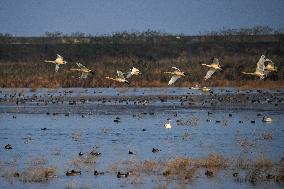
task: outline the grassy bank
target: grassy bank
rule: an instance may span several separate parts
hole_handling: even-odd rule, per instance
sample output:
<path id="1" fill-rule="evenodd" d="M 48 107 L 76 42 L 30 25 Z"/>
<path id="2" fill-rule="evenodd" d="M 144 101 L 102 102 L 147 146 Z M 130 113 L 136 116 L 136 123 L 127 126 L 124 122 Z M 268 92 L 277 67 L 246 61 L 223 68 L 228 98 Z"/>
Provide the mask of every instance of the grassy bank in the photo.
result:
<path id="1" fill-rule="evenodd" d="M 143 73 L 142 77 L 136 77 L 130 78 L 130 87 L 161 87 L 166 86 L 170 77 L 162 72 L 170 70 L 173 65 L 188 73 L 186 77 L 182 78 L 176 82 L 174 86 L 180 86 L 189 87 L 197 84 L 209 86 L 232 86 L 248 88 L 273 88 L 284 87 L 284 72 L 282 68 L 282 62 L 284 62 L 284 35 L 243 36 L 181 36 L 177 39 L 176 36 L 125 36 L 94 37 L 89 38 L 85 37 L 81 38 L 67 37 L 34 37 L 26 38 L 12 37 L 0 38 L 0 87 L 29 87 L 33 88 L 44 87 L 93 87 L 126 86 L 105 80 L 105 76 L 112 76 L 116 75 L 116 70 L 127 71 L 133 66 L 139 68 Z M 255 72 L 256 63 L 262 53 L 270 59 L 274 61 L 281 70 L 277 73 L 273 74 L 267 79 L 260 81 L 257 78 L 241 75 L 242 71 Z M 209 81 L 204 81 L 203 77 L 208 70 L 200 65 L 203 63 L 210 63 L 210 59 L 217 56 L 224 67 L 223 73 L 217 72 Z M 80 62 L 95 71 L 96 75 L 84 80 L 77 79 L 81 74 L 70 71 L 70 68 L 75 67 L 75 62 Z M 43 61 L 47 59 L 54 59 L 56 54 L 60 54 L 66 58 L 69 64 L 61 66 L 58 73 L 54 73 L 54 65 Z"/>

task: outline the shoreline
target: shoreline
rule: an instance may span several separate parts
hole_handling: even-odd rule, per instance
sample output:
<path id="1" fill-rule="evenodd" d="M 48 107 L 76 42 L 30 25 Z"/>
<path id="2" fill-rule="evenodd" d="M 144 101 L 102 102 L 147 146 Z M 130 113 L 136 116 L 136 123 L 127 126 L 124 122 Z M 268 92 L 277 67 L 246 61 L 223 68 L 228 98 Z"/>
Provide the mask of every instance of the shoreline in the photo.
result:
<path id="1" fill-rule="evenodd" d="M 94 89 L 92 88 L 85 89 L 79 88 L 65 89 L 61 88 L 56 90 L 42 89 L 32 93 L 29 89 L 15 90 L 0 90 L 0 113 L 47 113 L 47 112 L 59 114 L 73 113 L 76 114 L 116 114 L 125 113 L 130 114 L 133 112 L 146 112 L 146 114 L 152 112 L 158 112 L 170 110 L 204 109 L 205 110 L 222 110 L 226 109 L 231 110 L 251 110 L 260 111 L 264 110 L 268 111 L 284 111 L 284 90 L 241 90 L 233 88 L 212 88 L 212 92 L 205 92 L 184 88 L 133 88 L 125 90 L 122 88 L 107 88 L 103 89 L 99 88 Z"/>

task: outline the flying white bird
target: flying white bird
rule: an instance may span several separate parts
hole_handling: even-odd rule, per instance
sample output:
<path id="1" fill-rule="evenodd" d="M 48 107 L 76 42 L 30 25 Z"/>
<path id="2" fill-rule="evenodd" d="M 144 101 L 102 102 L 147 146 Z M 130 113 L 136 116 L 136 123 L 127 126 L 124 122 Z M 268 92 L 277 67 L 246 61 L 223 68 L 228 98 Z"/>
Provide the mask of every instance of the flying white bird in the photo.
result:
<path id="1" fill-rule="evenodd" d="M 168 74 L 172 75 L 172 76 L 168 84 L 169 85 L 170 85 L 176 82 L 178 78 L 179 79 L 181 77 L 186 75 L 185 72 L 179 71 L 181 70 L 176 67 L 171 67 L 176 70 L 172 71 L 174 72 L 165 72 L 163 73 Z"/>
<path id="2" fill-rule="evenodd" d="M 206 66 L 210 68 L 206 74 L 204 78 L 205 78 L 205 80 L 209 79 L 216 71 L 217 70 L 222 71 L 222 67 L 220 65 L 218 58 L 214 58 L 212 62 L 213 63 L 209 65 L 205 64 L 202 64 L 202 66 Z"/>
<path id="3" fill-rule="evenodd" d="M 76 63 L 76 65 L 80 68 L 71 68 L 72 71 L 78 71 L 83 73 L 81 74 L 80 78 L 84 79 L 88 77 L 89 73 L 90 74 L 94 75 L 94 72 L 91 70 L 87 68 L 83 65 L 80 63 Z"/>
<path id="4" fill-rule="evenodd" d="M 274 62 L 269 59 L 265 59 L 265 62 L 268 62 L 266 66 L 265 65 L 265 70 L 269 72 L 277 72 L 278 70 L 279 69 L 275 66 Z"/>
<path id="5" fill-rule="evenodd" d="M 262 80 L 263 79 L 266 77 L 267 73 L 265 70 L 265 66 L 264 64 L 267 59 L 266 60 L 264 55 L 262 55 L 257 63 L 256 71 L 251 73 L 246 72 L 242 72 L 242 74 L 251 75 L 257 76 L 258 77 Z"/>
<path id="6" fill-rule="evenodd" d="M 119 82 L 124 83 L 130 84 L 129 83 L 125 78 L 122 72 L 117 70 L 117 77 L 115 78 L 110 77 L 106 77 L 106 79 L 107 79 Z"/>
<path id="7" fill-rule="evenodd" d="M 139 69 L 138 69 L 134 67 L 131 69 L 130 70 L 127 74 L 126 78 L 129 78 L 134 75 L 142 75 Z"/>
<path id="8" fill-rule="evenodd" d="M 57 57 L 54 61 L 46 60 L 44 62 L 52 63 L 55 64 L 55 72 L 58 72 L 59 68 L 59 65 L 62 65 L 67 63 L 67 61 L 65 61 L 63 57 L 61 55 L 57 54 Z"/>

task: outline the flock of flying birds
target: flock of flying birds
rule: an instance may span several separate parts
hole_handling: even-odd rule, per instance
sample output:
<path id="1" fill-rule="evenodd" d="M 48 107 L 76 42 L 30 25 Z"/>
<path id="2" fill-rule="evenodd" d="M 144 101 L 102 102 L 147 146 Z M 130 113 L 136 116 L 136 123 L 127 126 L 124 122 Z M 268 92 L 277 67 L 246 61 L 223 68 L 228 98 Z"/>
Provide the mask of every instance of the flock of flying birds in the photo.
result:
<path id="1" fill-rule="evenodd" d="M 278 70 L 277 68 L 271 60 L 267 58 L 266 59 L 264 55 L 261 55 L 260 59 L 258 60 L 255 72 L 242 72 L 242 74 L 258 76 L 261 80 L 267 77 L 269 73 L 273 72 L 277 72 Z M 128 80 L 126 80 L 132 76 L 142 75 L 142 74 L 139 69 L 133 67 L 129 72 L 125 73 L 121 72 L 122 71 L 117 70 L 117 76 L 113 78 L 114 77 L 106 77 L 106 79 L 129 84 Z M 222 71 L 223 69 L 220 64 L 218 58 L 213 58 L 212 63 L 210 64 L 202 64 L 202 66 L 205 66 L 209 68 L 204 78 L 206 80 L 210 78 L 217 70 Z M 172 67 L 173 71 L 169 72 L 165 72 L 163 73 L 171 75 L 171 79 L 169 80 L 168 85 L 171 85 L 175 83 L 181 77 L 186 75 L 186 73 L 181 71 L 181 70 L 176 67 Z M 77 71 L 82 73 L 80 77 L 82 79 L 84 79 L 88 77 L 89 74 L 94 75 L 94 72 L 90 69 L 86 68 L 85 66 L 80 63 L 76 63 L 76 64 L 78 68 L 71 68 L 72 71 Z M 59 66 L 67 63 L 67 61 L 65 61 L 63 57 L 58 54 L 56 59 L 52 61 L 48 60 L 45 60 L 45 62 L 51 63 L 55 64 L 55 72 L 59 71 Z"/>

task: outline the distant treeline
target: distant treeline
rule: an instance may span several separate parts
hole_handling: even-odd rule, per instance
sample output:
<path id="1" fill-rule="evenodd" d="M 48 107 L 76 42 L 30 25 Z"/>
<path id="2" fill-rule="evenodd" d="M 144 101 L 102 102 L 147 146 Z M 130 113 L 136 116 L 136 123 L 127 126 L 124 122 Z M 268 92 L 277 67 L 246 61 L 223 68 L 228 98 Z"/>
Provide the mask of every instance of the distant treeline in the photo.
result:
<path id="1" fill-rule="evenodd" d="M 175 86 L 191 86 L 195 84 L 210 86 L 247 86 L 262 87 L 267 84 L 270 87 L 284 87 L 284 73 L 282 66 L 284 59 L 284 34 L 265 27 L 254 27 L 250 32 L 240 33 L 246 31 L 244 29 L 234 30 L 229 34 L 229 30 L 225 30 L 213 35 L 214 31 L 207 35 L 193 36 L 177 35 L 173 35 L 152 31 L 127 33 L 127 32 L 116 33 L 112 35 L 100 36 L 87 36 L 81 33 L 76 33 L 69 36 L 64 35 L 59 32 L 48 33 L 42 37 L 15 37 L 7 35 L 0 37 L 0 87 L 94 87 L 123 86 L 123 85 L 104 80 L 105 76 L 112 76 L 116 74 L 116 70 L 127 71 L 133 66 L 138 68 L 142 71 L 143 77 L 130 78 L 130 86 L 142 87 L 159 86 L 167 86 L 169 77 L 162 72 L 170 70 L 173 65 L 190 74 L 186 77 L 182 78 L 175 83 Z M 280 69 L 278 73 L 271 74 L 269 78 L 264 81 L 260 81 L 252 77 L 240 75 L 241 71 L 254 72 L 257 61 L 262 54 L 266 55 L 269 59 L 273 60 Z M 206 68 L 201 66 L 202 63 L 210 63 L 211 57 L 218 57 L 225 70 L 221 73 L 217 72 L 210 80 L 205 82 L 203 78 L 207 70 Z M 70 68 L 75 67 L 75 62 L 79 62 L 94 70 L 97 75 L 84 80 L 77 79 L 80 74 L 70 71 Z M 54 65 L 49 63 L 45 63 L 44 60 L 51 60 L 56 58 L 56 54 L 62 55 L 68 62 L 68 64 L 61 66 L 58 73 L 54 74 Z"/>
<path id="2" fill-rule="evenodd" d="M 45 34 L 39 37 L 57 38 L 60 37 L 69 37 L 80 38 L 85 37 L 89 38 L 98 37 L 111 37 L 138 38 L 142 38 L 162 36 L 187 36 L 184 34 L 172 34 L 164 32 L 153 30 L 148 29 L 147 31 L 133 31 L 113 32 L 112 34 L 106 35 L 98 35 L 88 34 L 81 32 L 74 32 L 70 34 L 68 34 L 61 32 L 57 31 L 53 32 L 45 32 Z M 228 35 L 275 35 L 284 34 L 284 28 L 276 29 L 272 28 L 268 26 L 256 26 L 252 27 L 230 28 L 224 28 L 220 30 L 216 31 L 212 31 L 200 32 L 198 36 L 208 36 L 208 35 L 212 36 L 221 35 L 221 36 Z M 11 34 L 7 33 L 0 33 L 0 37 L 4 38 L 15 37 L 17 37 Z"/>

